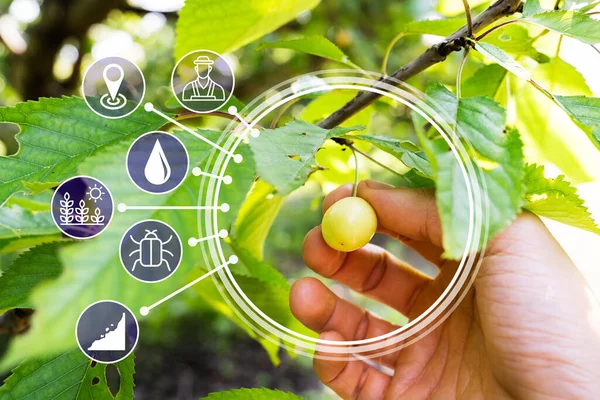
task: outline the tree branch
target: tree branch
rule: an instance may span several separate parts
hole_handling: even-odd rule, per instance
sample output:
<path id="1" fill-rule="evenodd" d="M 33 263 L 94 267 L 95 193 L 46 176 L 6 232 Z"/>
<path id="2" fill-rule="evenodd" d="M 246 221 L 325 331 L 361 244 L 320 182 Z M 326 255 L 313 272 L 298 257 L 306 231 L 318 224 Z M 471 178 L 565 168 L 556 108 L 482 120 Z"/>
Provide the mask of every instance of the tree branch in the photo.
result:
<path id="1" fill-rule="evenodd" d="M 472 15 L 471 8 L 468 2 L 468 0 L 462 0 L 463 2 L 464 7 L 467 21 L 467 33 L 468 37 L 472 38 L 473 36 L 473 30 Z"/>
<path id="2" fill-rule="evenodd" d="M 468 34 L 468 26 L 465 25 L 459 30 L 441 42 L 426 50 L 423 54 L 392 74 L 389 78 L 380 78 L 380 82 L 396 86 L 398 81 L 405 81 L 432 66 L 445 60 L 448 55 L 465 47 L 465 38 Z M 330 129 L 340 124 L 364 108 L 376 101 L 381 95 L 367 91 L 363 91 L 343 106 L 318 124 L 325 129 Z M 473 33 L 476 33 L 492 23 L 503 17 L 513 14 L 521 9 L 522 5 L 521 0 L 499 0 L 477 16 L 473 21 Z"/>
<path id="3" fill-rule="evenodd" d="M 25 332 L 29 329 L 31 316 L 34 312 L 34 309 L 24 308 L 17 308 L 8 311 L 0 316 L 0 334 L 20 334 Z"/>

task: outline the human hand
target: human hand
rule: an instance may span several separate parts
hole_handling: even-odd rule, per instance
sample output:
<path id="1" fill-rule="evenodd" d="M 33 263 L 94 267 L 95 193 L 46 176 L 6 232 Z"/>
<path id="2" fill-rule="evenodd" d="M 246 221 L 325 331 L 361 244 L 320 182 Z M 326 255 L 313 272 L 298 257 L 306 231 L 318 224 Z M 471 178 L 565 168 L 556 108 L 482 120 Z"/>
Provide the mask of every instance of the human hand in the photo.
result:
<path id="1" fill-rule="evenodd" d="M 474 285 L 452 315 L 423 339 L 401 350 L 374 360 L 394 370 L 393 377 L 353 357 L 336 360 L 314 359 L 314 368 L 320 380 L 345 399 L 595 399 L 600 398 L 600 306 L 571 260 L 538 218 L 531 214 L 524 214 L 490 242 Z M 343 253 L 330 248 L 323 240 L 320 227 L 314 228 L 306 237 L 303 250 L 305 263 L 322 276 L 334 279 L 356 291 L 394 308 L 411 319 L 416 318 L 438 298 L 454 275 L 458 263 L 442 259 L 442 234 L 433 192 L 392 187 L 375 181 L 364 181 L 358 186 L 358 195 L 368 201 L 376 211 L 379 223 L 378 231 L 399 239 L 439 268 L 439 274 L 432 280 L 377 246 L 370 244 L 352 253 Z M 290 297 L 290 309 L 303 324 L 321 334 L 321 339 L 340 341 L 358 340 L 382 335 L 398 327 L 337 296 L 316 278 L 304 278 L 293 285 Z M 327 196 L 323 204 L 324 210 L 340 199 L 351 195 L 351 186 L 342 186 Z"/>

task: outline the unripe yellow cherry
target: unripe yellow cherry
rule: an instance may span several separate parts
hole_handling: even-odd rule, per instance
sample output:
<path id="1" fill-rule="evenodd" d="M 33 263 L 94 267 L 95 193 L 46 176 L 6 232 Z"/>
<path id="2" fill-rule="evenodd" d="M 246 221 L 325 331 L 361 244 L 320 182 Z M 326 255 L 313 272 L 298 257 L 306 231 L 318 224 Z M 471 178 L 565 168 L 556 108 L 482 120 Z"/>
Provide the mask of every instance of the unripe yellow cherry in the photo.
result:
<path id="1" fill-rule="evenodd" d="M 347 197 L 333 204 L 325 213 L 322 222 L 322 234 L 325 241 L 330 247 L 339 251 L 350 252 L 359 249 L 368 243 L 376 232 L 377 224 L 377 217 L 375 211 L 369 203 L 360 197 Z"/>

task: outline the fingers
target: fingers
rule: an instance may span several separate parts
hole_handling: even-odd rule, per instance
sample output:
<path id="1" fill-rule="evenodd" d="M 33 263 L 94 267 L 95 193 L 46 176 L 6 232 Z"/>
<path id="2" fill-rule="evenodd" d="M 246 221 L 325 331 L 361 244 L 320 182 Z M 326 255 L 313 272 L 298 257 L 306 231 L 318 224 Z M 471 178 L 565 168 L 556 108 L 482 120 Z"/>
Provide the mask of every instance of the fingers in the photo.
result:
<path id="1" fill-rule="evenodd" d="M 340 298 L 336 295 L 321 282 L 314 278 L 304 278 L 294 283 L 291 290 L 290 299 L 290 308 L 295 317 L 308 328 L 320 333 L 328 331 L 335 331 L 346 341 L 360 340 L 380 336 L 396 330 L 398 326 L 374 316 L 358 306 Z M 391 367 L 395 360 L 396 355 L 392 353 L 376 361 Z"/>
<path id="2" fill-rule="evenodd" d="M 438 247 L 442 247 L 442 239 L 441 226 L 434 195 L 431 191 L 403 188 L 394 188 L 376 181 L 367 180 L 360 183 L 358 189 L 358 195 L 368 201 L 375 210 L 382 226 L 400 235 L 414 240 L 431 242 Z"/>
<path id="3" fill-rule="evenodd" d="M 369 202 L 376 212 L 379 224 L 378 231 L 399 239 L 425 257 L 428 261 L 438 264 L 443 252 L 441 227 L 434 196 L 430 191 L 402 188 L 395 188 L 380 182 L 368 180 L 359 183 L 357 195 Z M 333 204 L 343 198 L 351 195 L 353 185 L 343 185 L 332 192 L 323 200 L 323 210 L 325 211 Z"/>
<path id="4" fill-rule="evenodd" d="M 374 316 L 358 306 L 338 297 L 320 281 L 314 278 L 305 278 L 295 282 L 292 286 L 290 297 L 290 307 L 292 312 L 297 319 L 309 328 L 320 333 L 327 331 L 335 331 L 341 334 L 346 341 L 361 340 L 368 337 L 378 336 L 396 330 L 398 326 Z"/>
<path id="5" fill-rule="evenodd" d="M 352 355 L 328 354 L 323 352 L 317 351 L 314 361 L 314 368 L 317 375 L 322 382 L 333 390 L 343 399 L 361 400 L 382 399 L 387 388 L 391 380 L 389 376 L 383 373 L 361 361 L 356 359 Z M 337 341 L 343 341 L 344 339 L 338 332 L 328 332 L 323 334 L 320 338 L 324 340 Z M 323 357 L 335 358 L 335 360 L 327 359 Z"/>
<path id="6" fill-rule="evenodd" d="M 347 253 L 337 251 L 328 246 L 322 236 L 320 227 L 316 227 L 306 236 L 303 247 L 304 260 L 307 266 L 322 276 L 336 280 L 348 286 L 357 292 L 364 294 L 392 307 L 407 316 L 414 301 L 425 286 L 431 282 L 431 278 L 406 264 L 379 247 L 371 244 L 353 252 Z"/>

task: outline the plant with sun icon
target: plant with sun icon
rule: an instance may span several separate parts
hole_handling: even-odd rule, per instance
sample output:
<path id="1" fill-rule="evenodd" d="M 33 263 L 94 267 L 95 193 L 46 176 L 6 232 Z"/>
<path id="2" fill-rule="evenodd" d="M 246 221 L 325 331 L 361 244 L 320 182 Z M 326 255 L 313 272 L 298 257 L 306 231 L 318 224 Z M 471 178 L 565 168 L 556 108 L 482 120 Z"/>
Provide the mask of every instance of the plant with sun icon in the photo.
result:
<path id="1" fill-rule="evenodd" d="M 86 204 L 84 200 L 80 200 L 79 205 L 75 210 L 75 221 L 81 224 L 85 224 L 88 221 L 89 217 L 88 215 L 89 211 L 89 207 L 86 207 Z"/>
<path id="2" fill-rule="evenodd" d="M 104 200 L 102 196 L 107 194 L 102 190 L 105 189 L 101 186 L 96 185 L 95 183 L 93 187 L 88 187 L 88 192 L 86 193 L 89 197 L 89 200 L 94 202 L 95 203 L 100 200 Z"/>
<path id="3" fill-rule="evenodd" d="M 65 192 L 61 201 L 60 199 L 60 215 L 61 213 L 60 219 L 62 224 L 69 224 L 73 222 L 74 216 L 73 217 L 74 209 L 73 210 L 74 201 L 70 197 L 70 192 Z"/>

